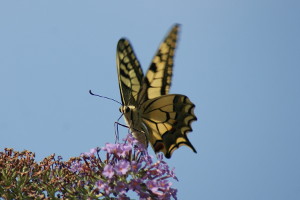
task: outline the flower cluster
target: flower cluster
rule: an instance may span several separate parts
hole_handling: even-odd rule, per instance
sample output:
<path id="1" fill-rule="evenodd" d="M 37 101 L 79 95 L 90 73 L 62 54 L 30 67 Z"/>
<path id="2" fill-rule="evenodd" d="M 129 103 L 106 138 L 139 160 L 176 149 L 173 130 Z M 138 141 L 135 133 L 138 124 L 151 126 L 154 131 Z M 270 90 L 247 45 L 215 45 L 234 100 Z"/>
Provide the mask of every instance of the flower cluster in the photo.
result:
<path id="1" fill-rule="evenodd" d="M 168 165 L 162 160 L 163 156 L 159 154 L 157 162 L 153 162 L 152 158 L 143 146 L 139 146 L 133 137 L 129 134 L 124 143 L 112 144 L 108 143 L 102 148 L 91 149 L 90 152 L 82 154 L 86 164 L 93 165 L 95 159 L 100 160 L 99 152 L 102 151 L 106 152 L 106 160 L 99 162 L 100 167 L 98 169 L 98 179 L 95 184 L 95 188 L 99 193 L 100 196 L 112 198 L 125 199 L 129 199 L 127 193 L 130 191 L 134 192 L 138 195 L 140 199 L 171 199 L 172 197 L 176 199 L 177 190 L 171 187 L 172 183 L 167 178 L 173 178 L 177 180 L 176 176 L 174 174 L 174 170 L 170 170 Z M 82 163 L 78 162 L 74 162 L 71 166 L 71 170 L 79 174 L 86 174 Z"/>
<path id="2" fill-rule="evenodd" d="M 99 199 L 128 199 L 136 197 L 143 200 L 154 199 L 177 199 L 176 195 L 177 190 L 173 188 L 170 179 L 178 180 L 174 174 L 174 170 L 169 169 L 167 163 L 163 161 L 163 156 L 160 154 L 157 159 L 153 159 L 147 152 L 145 148 L 139 145 L 137 141 L 129 134 L 124 143 L 111 144 L 107 144 L 102 148 L 94 148 L 78 157 L 71 158 L 67 161 L 63 161 L 59 155 L 56 159 L 54 154 L 45 158 L 40 162 L 36 162 L 34 153 L 27 151 L 19 152 L 12 149 L 5 149 L 5 151 L 0 153 L 0 199 Z"/>

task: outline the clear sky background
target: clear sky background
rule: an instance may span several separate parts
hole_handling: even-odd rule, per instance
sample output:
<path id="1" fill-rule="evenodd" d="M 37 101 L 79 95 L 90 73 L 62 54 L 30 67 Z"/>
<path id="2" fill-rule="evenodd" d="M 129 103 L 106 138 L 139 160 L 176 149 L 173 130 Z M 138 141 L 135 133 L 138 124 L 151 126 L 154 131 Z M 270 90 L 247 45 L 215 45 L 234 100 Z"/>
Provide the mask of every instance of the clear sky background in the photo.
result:
<path id="1" fill-rule="evenodd" d="M 115 59 L 116 44 L 120 38 L 126 36 L 132 43 L 145 72 L 159 44 L 174 23 L 183 24 L 175 60 L 174 74 L 171 93 L 179 93 L 187 95 L 196 105 L 195 112 L 199 120 L 193 123 L 193 132 L 188 136 L 199 153 L 194 154 L 189 148 L 183 147 L 176 151 L 168 162 L 171 167 L 175 167 L 179 182 L 174 184 L 179 191 L 178 195 L 179 199 L 231 200 L 300 199 L 300 29 L 300 0 L 254 0 L 250 1 L 234 0 L 205 0 L 183 1 L 176 0 L 128 1 L 102 1 L 98 0 L 80 1 L 75 0 L 61 1 L 0 1 L 0 148 L 11 147 L 20 151 L 25 149 L 36 152 L 37 161 L 51 154 L 62 155 L 65 161 L 96 146 L 102 146 L 107 142 L 114 142 L 114 123 L 120 115 L 118 104 L 89 95 L 88 90 L 116 99 L 120 101 Z M 120 132 L 122 138 L 128 131 L 123 127 Z"/>

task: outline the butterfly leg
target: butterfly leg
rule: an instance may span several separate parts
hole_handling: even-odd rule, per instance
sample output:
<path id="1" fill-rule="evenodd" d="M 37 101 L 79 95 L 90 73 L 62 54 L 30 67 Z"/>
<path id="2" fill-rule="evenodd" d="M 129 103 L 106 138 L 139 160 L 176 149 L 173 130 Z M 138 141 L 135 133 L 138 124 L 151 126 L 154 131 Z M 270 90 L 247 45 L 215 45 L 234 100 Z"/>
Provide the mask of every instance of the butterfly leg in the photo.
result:
<path id="1" fill-rule="evenodd" d="M 114 123 L 115 129 L 115 142 L 118 143 L 119 141 L 119 126 L 121 126 L 129 129 L 127 130 L 130 130 L 130 127 L 126 125 L 122 124 L 117 121 L 117 122 Z"/>
<path id="2" fill-rule="evenodd" d="M 117 122 L 115 122 L 114 125 L 114 129 L 115 139 L 115 143 L 118 143 L 119 141 L 119 131 Z"/>

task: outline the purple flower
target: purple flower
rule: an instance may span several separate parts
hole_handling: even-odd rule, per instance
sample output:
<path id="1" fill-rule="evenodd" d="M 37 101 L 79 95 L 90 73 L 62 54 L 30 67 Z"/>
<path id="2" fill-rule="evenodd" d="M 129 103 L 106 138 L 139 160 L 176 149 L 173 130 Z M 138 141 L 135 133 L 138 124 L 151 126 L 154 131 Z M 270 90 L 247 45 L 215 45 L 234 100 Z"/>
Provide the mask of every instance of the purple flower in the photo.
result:
<path id="1" fill-rule="evenodd" d="M 167 190 L 171 187 L 172 183 L 166 180 L 161 180 L 157 182 L 157 185 L 164 190 Z"/>
<path id="2" fill-rule="evenodd" d="M 96 182 L 96 186 L 99 190 L 103 190 L 107 185 L 107 183 L 106 183 L 101 180 L 100 180 Z"/>
<path id="3" fill-rule="evenodd" d="M 140 163 L 142 162 L 132 161 L 131 164 L 131 171 L 134 172 L 138 172 L 138 171 L 140 168 L 142 164 Z"/>
<path id="4" fill-rule="evenodd" d="M 172 183 L 167 180 L 149 180 L 146 184 L 148 189 L 152 191 L 151 192 L 159 197 L 159 199 L 170 199 L 171 194 L 176 200 L 176 196 L 177 190 L 172 189 L 171 187 Z"/>
<path id="5" fill-rule="evenodd" d="M 160 190 L 159 192 L 159 188 L 156 180 L 149 180 L 148 182 L 147 180 L 146 186 L 147 184 L 147 188 L 151 190 L 151 192 L 157 195 L 161 195 L 163 194 Z"/>
<path id="6" fill-rule="evenodd" d="M 140 179 L 133 179 L 130 181 L 129 188 L 134 191 L 136 190 L 139 191 L 141 190 L 141 184 L 144 182 Z"/>
<path id="7" fill-rule="evenodd" d="M 112 178 L 114 174 L 113 166 L 109 164 L 107 164 L 104 168 L 102 173 L 105 177 Z"/>
<path id="8" fill-rule="evenodd" d="M 169 171 L 169 167 L 165 162 L 159 161 L 156 163 L 155 162 L 155 166 L 157 170 L 157 174 L 160 175 L 162 175 L 168 172 Z"/>
<path id="9" fill-rule="evenodd" d="M 93 148 L 89 150 L 91 151 L 90 152 L 86 152 L 81 155 L 84 155 L 89 157 L 94 156 L 94 155 L 97 151 L 97 148 Z"/>
<path id="10" fill-rule="evenodd" d="M 116 186 L 115 189 L 117 193 L 122 194 L 126 193 L 126 188 L 127 190 L 125 183 L 120 181 L 118 181 Z"/>
<path id="11" fill-rule="evenodd" d="M 130 154 L 128 153 L 132 150 L 132 146 L 129 144 L 113 144 L 107 143 L 104 148 L 102 148 L 103 150 L 108 152 L 109 154 L 113 154 L 119 157 L 127 157 L 125 156 Z"/>
<path id="12" fill-rule="evenodd" d="M 136 145 L 138 142 L 133 136 L 132 134 L 128 134 L 126 138 L 123 139 L 123 141 L 125 141 L 126 143 L 126 140 L 129 144 L 133 145 Z"/>
<path id="13" fill-rule="evenodd" d="M 153 169 L 151 170 L 147 170 L 147 176 L 151 178 L 149 179 L 153 179 L 159 176 L 159 172 L 161 172 L 157 169 Z"/>
<path id="14" fill-rule="evenodd" d="M 152 160 L 152 156 L 149 155 L 148 152 L 146 152 L 144 153 L 146 154 L 141 157 L 142 161 L 146 162 L 146 166 L 148 166 L 152 165 L 153 161 Z"/>
<path id="15" fill-rule="evenodd" d="M 74 162 L 76 161 L 72 162 L 71 166 L 70 167 L 70 171 L 74 173 L 82 171 L 82 163 L 81 163 L 78 161 Z"/>
<path id="16" fill-rule="evenodd" d="M 106 143 L 104 148 L 103 146 L 102 149 L 102 150 L 106 151 L 111 154 L 114 154 L 116 151 L 116 146 L 117 144 Z"/>
<path id="17" fill-rule="evenodd" d="M 100 180 L 96 182 L 96 186 L 101 192 L 101 190 L 104 191 L 105 194 L 108 195 L 110 194 L 112 190 L 109 186 L 108 183 L 101 180 Z"/>
<path id="18" fill-rule="evenodd" d="M 96 153 L 98 148 L 92 148 L 91 150 L 90 148 L 90 153 L 93 154 L 95 154 Z"/>
<path id="19" fill-rule="evenodd" d="M 130 169 L 130 165 L 128 161 L 124 160 L 122 160 L 118 162 L 115 166 L 116 173 L 119 175 L 125 175 L 128 171 Z"/>
<path id="20" fill-rule="evenodd" d="M 143 144 L 139 142 L 136 138 L 134 138 L 132 134 L 128 134 L 126 138 L 124 139 L 123 140 L 132 146 L 134 146 L 134 148 L 138 151 L 142 152 L 147 151 L 147 147 Z"/>
<path id="21" fill-rule="evenodd" d="M 129 156 L 129 152 L 132 150 L 132 146 L 129 144 L 117 144 L 116 151 L 115 153 L 117 156 L 125 158 L 128 154 Z"/>
<path id="22" fill-rule="evenodd" d="M 120 148 L 120 154 L 123 158 L 124 157 L 127 155 L 129 155 L 129 153 L 132 149 L 132 145 L 130 144 L 122 144 Z"/>

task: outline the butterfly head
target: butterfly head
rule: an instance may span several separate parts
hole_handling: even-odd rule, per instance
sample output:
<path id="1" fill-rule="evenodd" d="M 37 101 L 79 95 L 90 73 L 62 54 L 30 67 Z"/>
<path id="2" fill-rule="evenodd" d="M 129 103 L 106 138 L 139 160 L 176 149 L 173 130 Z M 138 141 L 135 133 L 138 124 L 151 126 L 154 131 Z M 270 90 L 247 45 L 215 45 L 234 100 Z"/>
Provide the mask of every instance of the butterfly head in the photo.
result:
<path id="1" fill-rule="evenodd" d="M 134 110 L 134 106 L 121 106 L 119 109 L 120 112 L 124 114 L 128 114 L 133 108 Z"/>

